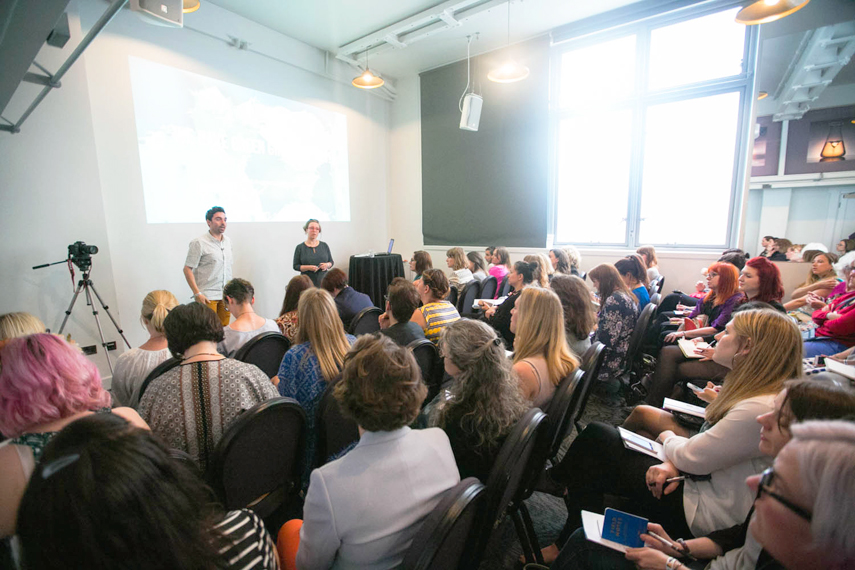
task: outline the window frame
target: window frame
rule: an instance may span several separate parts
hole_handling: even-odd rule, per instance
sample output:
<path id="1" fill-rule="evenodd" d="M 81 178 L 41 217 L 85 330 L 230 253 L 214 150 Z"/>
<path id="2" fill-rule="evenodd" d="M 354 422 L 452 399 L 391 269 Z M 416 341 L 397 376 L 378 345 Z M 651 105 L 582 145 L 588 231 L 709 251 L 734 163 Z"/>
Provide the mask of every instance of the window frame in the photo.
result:
<path id="1" fill-rule="evenodd" d="M 636 248 L 643 244 L 638 239 L 641 227 L 641 210 L 644 152 L 644 133 L 647 117 L 647 110 L 650 106 L 734 92 L 740 94 L 732 178 L 725 243 L 700 245 L 687 243 L 653 244 L 658 247 L 681 250 L 721 250 L 739 243 L 747 185 L 751 128 L 754 104 L 753 98 L 759 38 L 758 26 L 746 26 L 741 73 L 734 75 L 653 91 L 647 90 L 651 35 L 654 30 L 731 9 L 742 4 L 733 0 L 719 0 L 700 4 L 662 14 L 653 14 L 645 18 L 580 36 L 552 42 L 550 49 L 549 135 L 550 141 L 548 204 L 551 214 L 548 218 L 547 241 L 555 245 L 571 244 L 595 249 Z M 624 241 L 620 243 L 557 241 L 558 206 L 559 134 L 562 120 L 584 112 L 559 108 L 561 59 L 566 52 L 620 38 L 636 35 L 635 74 L 633 96 L 602 108 L 606 110 L 629 108 L 633 112 L 632 145 Z"/>

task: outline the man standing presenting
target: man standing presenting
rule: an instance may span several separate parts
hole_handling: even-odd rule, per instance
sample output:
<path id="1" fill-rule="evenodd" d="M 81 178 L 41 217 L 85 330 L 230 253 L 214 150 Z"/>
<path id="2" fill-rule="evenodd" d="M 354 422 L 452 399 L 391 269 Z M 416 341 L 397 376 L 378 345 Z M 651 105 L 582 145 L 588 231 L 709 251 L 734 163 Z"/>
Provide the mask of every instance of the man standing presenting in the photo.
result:
<path id="1" fill-rule="evenodd" d="M 206 212 L 206 220 L 210 231 L 191 241 L 183 270 L 187 282 L 193 292 L 193 296 L 196 301 L 206 305 L 217 313 L 223 326 L 228 325 L 230 316 L 226 309 L 222 295 L 225 283 L 232 279 L 232 267 L 233 259 L 230 239 L 224 235 L 227 219 L 223 207 L 214 207 Z"/>

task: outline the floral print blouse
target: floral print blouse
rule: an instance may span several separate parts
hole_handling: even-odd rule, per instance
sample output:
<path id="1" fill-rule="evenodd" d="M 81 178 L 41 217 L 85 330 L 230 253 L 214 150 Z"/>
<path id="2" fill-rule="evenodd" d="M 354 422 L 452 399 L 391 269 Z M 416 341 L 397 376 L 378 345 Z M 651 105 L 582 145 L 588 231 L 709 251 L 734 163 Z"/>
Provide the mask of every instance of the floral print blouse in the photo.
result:
<path id="1" fill-rule="evenodd" d="M 595 338 L 605 346 L 603 366 L 601 370 L 601 379 L 620 379 L 625 366 L 629 341 L 639 315 L 637 305 L 632 299 L 622 292 L 613 292 L 602 305 L 598 317 L 598 327 Z"/>

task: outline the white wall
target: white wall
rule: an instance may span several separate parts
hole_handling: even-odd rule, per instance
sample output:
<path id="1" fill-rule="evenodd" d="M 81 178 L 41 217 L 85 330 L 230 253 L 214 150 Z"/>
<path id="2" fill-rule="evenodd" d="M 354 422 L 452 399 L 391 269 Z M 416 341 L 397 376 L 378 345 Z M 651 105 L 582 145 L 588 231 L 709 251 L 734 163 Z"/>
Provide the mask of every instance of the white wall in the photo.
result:
<path id="1" fill-rule="evenodd" d="M 111 22 L 63 81 L 63 88 L 51 94 L 17 135 L 0 134 L 0 185 L 4 198 L 1 215 L 6 239 L 0 258 L 7 294 L 0 303 L 0 312 L 23 310 L 37 314 L 56 330 L 70 295 L 67 273 L 60 266 L 35 273 L 28 266 L 63 258 L 67 244 L 81 238 L 102 248 L 96 257 L 93 277 L 134 346 L 146 340 L 146 333 L 137 323 L 141 300 L 149 290 L 161 288 L 171 290 L 185 303 L 191 296 L 181 271 L 188 241 L 207 230 L 203 214 L 212 204 L 199 204 L 199 224 L 146 224 L 127 57 L 138 57 L 342 113 L 347 117 L 350 176 L 351 222 L 324 223 L 322 238 L 330 244 L 336 263 L 346 271 L 349 255 L 384 248 L 390 234 L 386 223 L 389 119 L 389 102 L 328 76 L 323 52 L 208 4 L 186 23 L 198 30 L 152 27 L 125 9 Z M 295 273 L 291 268 L 294 246 L 304 238 L 300 223 L 231 223 L 228 228 L 235 254 L 234 275 L 250 279 L 256 288 L 257 313 L 276 317 L 287 282 Z M 91 315 L 78 307 L 68 331 L 82 344 L 91 344 L 96 335 Z M 71 11 L 79 14 L 85 32 L 107 6 L 99 0 L 83 0 Z M 229 47 L 220 37 L 237 36 L 270 57 Z M 118 339 L 113 326 L 103 322 L 108 340 Z M 81 35 L 73 34 L 72 47 Z M 47 63 L 54 70 L 59 61 Z M 100 360 L 102 375 L 108 372 Z"/>

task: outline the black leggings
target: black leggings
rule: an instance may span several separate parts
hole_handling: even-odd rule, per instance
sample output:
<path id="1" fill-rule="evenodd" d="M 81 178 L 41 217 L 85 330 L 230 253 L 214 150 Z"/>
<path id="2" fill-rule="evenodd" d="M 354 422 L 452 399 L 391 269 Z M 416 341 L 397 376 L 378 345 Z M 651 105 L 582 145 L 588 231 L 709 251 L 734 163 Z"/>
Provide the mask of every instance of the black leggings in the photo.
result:
<path id="1" fill-rule="evenodd" d="M 574 441 L 561 461 L 552 471 L 553 478 L 568 488 L 568 519 L 558 543 L 563 544 L 575 530 L 581 526 L 581 509 L 601 514 L 604 509 L 604 494 L 617 495 L 628 499 L 626 511 L 662 525 L 673 536 L 692 536 L 683 509 L 683 488 L 682 484 L 672 493 L 657 500 L 646 486 L 646 474 L 648 467 L 662 463 L 653 457 L 625 448 L 617 428 L 600 422 L 593 422 L 586 427 Z"/>

